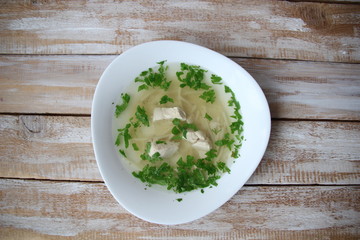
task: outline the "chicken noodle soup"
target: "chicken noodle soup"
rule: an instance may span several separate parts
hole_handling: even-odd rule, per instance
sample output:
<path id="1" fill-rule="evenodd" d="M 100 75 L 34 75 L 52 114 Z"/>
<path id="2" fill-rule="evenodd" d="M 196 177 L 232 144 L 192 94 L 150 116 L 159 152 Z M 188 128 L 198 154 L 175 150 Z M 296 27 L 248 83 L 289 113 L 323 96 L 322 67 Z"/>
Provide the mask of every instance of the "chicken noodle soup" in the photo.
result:
<path id="1" fill-rule="evenodd" d="M 162 61 L 155 66 L 140 73 L 126 93 L 121 93 L 121 99 L 115 108 L 113 124 L 115 145 L 119 151 L 119 156 L 135 177 L 149 185 L 157 184 L 166 186 L 168 190 L 172 190 L 176 192 L 185 192 L 217 185 L 217 180 L 225 173 L 230 173 L 228 159 L 237 159 L 243 138 L 243 124 L 240 112 L 240 105 L 231 89 L 222 83 L 222 78 L 200 67 L 183 63 L 169 63 Z"/>

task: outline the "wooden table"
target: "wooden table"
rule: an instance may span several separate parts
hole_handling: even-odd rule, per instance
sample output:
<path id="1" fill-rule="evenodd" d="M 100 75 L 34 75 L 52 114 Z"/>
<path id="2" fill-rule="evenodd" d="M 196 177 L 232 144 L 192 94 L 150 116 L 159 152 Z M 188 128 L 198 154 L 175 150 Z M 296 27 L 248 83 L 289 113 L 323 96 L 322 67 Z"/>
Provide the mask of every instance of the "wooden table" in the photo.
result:
<path id="1" fill-rule="evenodd" d="M 108 0 L 83 1 L 27 0 L 0 0 L 0 239 L 268 239 L 360 239 L 360 5 L 358 1 L 327 0 L 323 1 L 273 1 L 265 0 L 247 1 L 127 1 L 115 2 Z M 90 129 L 90 113 L 93 93 L 101 73 L 116 56 L 134 45 L 160 39 L 180 40 L 199 44 L 219 52 L 231 58 L 252 74 L 264 91 L 270 105 L 272 117 L 272 133 L 267 151 L 258 168 L 246 185 L 224 205 L 205 217 L 187 224 L 166 226 L 149 223 L 132 216 L 117 203 L 105 186 L 98 170 L 92 147 Z"/>

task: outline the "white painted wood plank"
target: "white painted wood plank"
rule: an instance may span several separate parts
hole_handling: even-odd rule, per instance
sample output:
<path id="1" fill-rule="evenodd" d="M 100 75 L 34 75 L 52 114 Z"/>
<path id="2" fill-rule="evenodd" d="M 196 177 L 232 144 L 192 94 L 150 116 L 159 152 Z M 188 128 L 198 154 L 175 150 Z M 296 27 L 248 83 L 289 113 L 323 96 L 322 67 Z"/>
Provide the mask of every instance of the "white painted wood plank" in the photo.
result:
<path id="1" fill-rule="evenodd" d="M 267 151 L 257 170 L 247 184 L 360 184 L 360 122 L 322 122 L 300 121 L 273 121 L 271 137 Z M 0 120 L 0 177 L 7 178 L 26 178 L 72 180 L 103 181 L 98 171 L 92 148 L 90 130 L 90 117 L 82 117 L 37 116 L 29 115 L 13 116 L 1 115 Z"/>
<path id="2" fill-rule="evenodd" d="M 324 119 L 360 120 L 360 68 L 357 64 L 320 63 L 297 61 L 266 60 L 256 59 L 243 59 L 235 58 L 234 60 L 252 74 L 264 91 L 271 108 L 272 118 Z M 108 64 L 113 60 L 116 56 L 0 56 L 0 113 L 49 113 L 72 114 L 90 114 L 92 98 L 98 80 Z"/>
<path id="3" fill-rule="evenodd" d="M 148 223 L 133 216 L 120 206 L 102 183 L 59 182 L 12 180 L 0 179 L 0 235 L 2 239 L 21 239 L 25 237 L 29 239 L 86 239 L 98 237 L 109 239 L 230 239 L 238 238 L 245 239 L 356 239 L 360 237 L 358 227 L 360 223 L 360 187 L 302 187 L 298 186 L 286 187 L 245 187 L 241 190 L 229 201 L 212 213 L 200 219 L 190 223 L 172 226 L 165 226 Z"/>
<path id="4" fill-rule="evenodd" d="M 4 1 L 0 9 L 0 53 L 9 54 L 117 54 L 135 45 L 149 41 L 167 39 L 180 40 L 198 44 L 208 47 L 229 56 L 286 59 L 294 59 L 345 62 L 360 62 L 359 24 L 360 8 L 358 4 L 334 4 L 259 0 L 249 1 L 245 0 L 239 1 L 163 1 L 159 0 L 146 2 L 130 1 L 115 2 L 108 0 L 98 0 L 85 2 L 31 1 Z"/>

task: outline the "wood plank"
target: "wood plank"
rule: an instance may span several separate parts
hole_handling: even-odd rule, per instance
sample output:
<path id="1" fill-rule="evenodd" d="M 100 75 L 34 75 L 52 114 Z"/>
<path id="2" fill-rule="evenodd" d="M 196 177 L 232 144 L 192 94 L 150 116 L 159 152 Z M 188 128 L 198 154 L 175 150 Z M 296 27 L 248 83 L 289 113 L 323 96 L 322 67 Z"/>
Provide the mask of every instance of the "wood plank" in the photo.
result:
<path id="1" fill-rule="evenodd" d="M 243 67 L 255 78 L 263 90 L 269 103 L 272 118 L 306 119 L 328 119 L 351 120 L 360 120 L 360 67 L 356 64 L 345 64 L 305 62 L 295 61 L 282 61 L 246 59 L 234 59 Z"/>
<path id="2" fill-rule="evenodd" d="M 0 53 L 9 54 L 117 54 L 135 45 L 153 40 L 168 39 L 187 41 L 205 46 L 229 56 L 286 59 L 345 62 L 360 62 L 359 24 L 360 6 L 356 4 L 334 4 L 259 0 L 251 1 L 244 0 L 240 1 L 163 1 L 159 0 L 146 2 L 130 1 L 115 2 L 108 0 L 100 0 L 88 2 L 80 1 L 73 2 L 63 1 L 3 1 L 0 10 Z"/>
<path id="3" fill-rule="evenodd" d="M 286 187 L 245 187 L 241 190 L 229 201 L 209 215 L 190 223 L 172 226 L 165 226 L 149 223 L 134 217 L 118 204 L 102 183 L 56 182 L 45 182 L 1 179 L 0 184 L 0 195 L 2 196 L 0 204 L 0 238 L 5 239 L 34 239 L 87 239 L 97 237 L 111 239 L 235 239 L 358 239 L 360 235 L 359 227 L 360 221 L 360 187 L 302 187 L 298 186 Z"/>
<path id="4" fill-rule="evenodd" d="M 360 1 L 358 0 L 286 0 L 284 1 L 297 2 L 312 2 L 327 3 L 348 4 L 346 3 L 352 4 L 356 4 L 360 3 Z"/>
<path id="5" fill-rule="evenodd" d="M 273 121 L 270 143 L 261 164 L 247 184 L 360 184 L 360 122 L 321 122 L 299 121 Z M 90 117 L 82 117 L 35 116 L 31 115 L 19 116 L 12 116 L 0 115 L 0 178 L 25 178 L 70 180 L 103 181 L 98 171 L 92 148 L 90 132 Z"/>
<path id="6" fill-rule="evenodd" d="M 273 118 L 360 120 L 360 69 L 358 64 L 326 63 L 313 62 L 234 58 L 234 60 L 252 74 L 264 91 L 268 100 Z M 45 113 L 68 114 L 90 114 L 92 98 L 97 82 L 107 65 L 113 60 L 116 56 L 0 56 L 0 113 Z"/>

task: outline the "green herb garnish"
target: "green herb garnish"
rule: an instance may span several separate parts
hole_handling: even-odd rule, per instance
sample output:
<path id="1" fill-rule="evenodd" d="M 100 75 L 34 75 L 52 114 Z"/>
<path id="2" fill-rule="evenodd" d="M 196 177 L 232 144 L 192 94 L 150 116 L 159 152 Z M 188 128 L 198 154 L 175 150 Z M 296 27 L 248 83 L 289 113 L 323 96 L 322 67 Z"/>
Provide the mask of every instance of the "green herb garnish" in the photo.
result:
<path id="1" fill-rule="evenodd" d="M 181 63 L 181 71 L 177 72 L 176 74 L 179 81 L 181 82 L 180 87 L 182 88 L 186 87 L 186 86 L 195 90 L 201 89 L 206 90 L 210 89 L 211 87 L 204 82 L 205 74 L 206 70 L 200 68 L 200 66 L 190 65 L 183 63 Z"/>
<path id="2" fill-rule="evenodd" d="M 131 173 L 143 182 L 150 184 L 148 185 L 154 184 L 165 185 L 169 191 L 171 189 L 179 193 L 189 191 L 200 188 L 202 189 L 210 186 L 217 186 L 216 182 L 220 177 L 218 172 L 227 172 L 225 166 L 214 163 L 213 159 L 217 157 L 216 150 L 213 149 L 206 153 L 206 158 L 202 159 L 196 159 L 192 156 L 188 155 L 184 161 L 182 157 L 176 162 L 176 167 L 172 167 L 165 162 L 158 167 L 147 164 L 141 171 Z"/>
<path id="3" fill-rule="evenodd" d="M 212 74 L 211 77 L 211 82 L 214 84 L 223 84 L 221 83 L 222 79 L 221 77 L 214 74 Z"/>
<path id="4" fill-rule="evenodd" d="M 119 149 L 119 153 L 125 157 L 126 158 L 127 157 L 124 151 L 125 150 Z"/>
<path id="5" fill-rule="evenodd" d="M 201 93 L 200 98 L 204 99 L 207 102 L 214 103 L 216 98 L 216 95 L 214 89 L 209 85 L 204 82 L 206 70 L 200 68 L 200 66 L 193 65 L 189 65 L 184 63 L 181 63 L 181 71 L 177 72 L 176 74 L 179 81 L 181 82 L 180 87 L 182 88 L 186 87 L 186 86 L 195 90 L 200 90 L 198 89 L 204 90 L 202 94 Z M 211 77 L 213 81 L 217 83 L 215 84 L 220 84 L 221 78 L 213 74 Z"/>
<path id="6" fill-rule="evenodd" d="M 148 163 L 141 171 L 137 172 L 132 172 L 133 176 L 140 179 L 141 181 L 149 184 L 150 187 L 153 184 L 157 184 L 161 185 L 166 186 L 168 190 L 172 188 L 176 185 L 175 180 L 176 182 L 176 177 L 173 175 L 175 174 L 174 170 L 168 163 L 164 162 L 159 167 L 155 166 L 150 166 Z"/>
<path id="7" fill-rule="evenodd" d="M 175 199 L 179 202 L 180 202 L 184 199 L 180 198 Z"/>
<path id="8" fill-rule="evenodd" d="M 214 119 L 208 114 L 206 112 L 204 118 L 208 119 L 207 120 L 211 121 Z"/>
<path id="9" fill-rule="evenodd" d="M 171 83 L 171 81 L 167 81 L 166 75 L 166 71 L 168 68 L 168 66 L 164 66 L 165 61 L 162 61 L 157 63 L 159 66 L 157 71 L 155 71 L 151 68 L 145 71 L 141 72 L 140 76 L 139 76 L 135 78 L 135 82 L 137 82 L 144 83 L 138 87 L 138 91 L 146 90 L 146 89 L 159 87 L 160 88 L 167 91 Z"/>
<path id="10" fill-rule="evenodd" d="M 115 144 L 117 146 L 119 146 L 121 142 L 121 138 L 125 139 L 124 140 L 125 146 L 127 149 L 129 145 L 129 140 L 132 138 L 130 134 L 129 133 L 129 129 L 131 126 L 131 124 L 128 124 L 124 127 L 126 128 L 118 129 L 118 135 L 116 139 Z"/>
<path id="11" fill-rule="evenodd" d="M 230 169 L 228 168 L 224 162 L 218 162 L 217 165 L 218 169 L 225 173 L 225 172 L 230 173 Z"/>
<path id="12" fill-rule="evenodd" d="M 118 135 L 116 139 L 115 144 L 117 146 L 119 146 L 121 142 L 121 137 L 123 137 L 123 133 L 118 133 Z"/>
<path id="13" fill-rule="evenodd" d="M 230 151 L 233 144 L 234 144 L 235 140 L 230 138 L 230 134 L 228 133 L 227 132 L 224 136 L 224 138 L 215 142 L 215 145 L 220 146 L 227 146 L 229 149 Z"/>
<path id="14" fill-rule="evenodd" d="M 166 141 L 160 140 L 158 140 L 154 143 L 159 144 L 166 144 Z"/>
<path id="15" fill-rule="evenodd" d="M 133 146 L 134 151 L 139 151 L 139 148 L 136 143 L 132 143 L 132 148 Z"/>
<path id="16" fill-rule="evenodd" d="M 240 111 L 240 104 L 236 99 L 235 94 L 231 89 L 230 87 L 226 86 L 224 86 L 225 93 L 229 93 L 231 94 L 231 98 L 228 102 L 228 106 L 234 107 L 234 112 L 231 116 L 234 120 L 230 125 L 230 130 L 232 134 L 238 133 L 235 136 L 235 137 L 237 144 L 234 144 L 234 148 L 232 152 L 232 157 L 237 158 L 239 157 L 239 150 L 242 144 L 240 143 L 245 139 L 242 135 L 243 131 L 243 124 L 242 117 L 239 111 Z"/>
<path id="17" fill-rule="evenodd" d="M 167 104 L 165 103 L 170 102 L 174 103 L 174 100 L 166 95 L 164 95 L 160 100 L 160 104 Z"/>
<path id="18" fill-rule="evenodd" d="M 126 92 L 125 94 L 121 94 L 121 97 L 123 101 L 122 104 L 118 105 L 116 105 L 115 114 L 116 117 L 120 117 L 119 116 L 127 107 L 129 103 L 130 99 L 130 94 L 129 96 Z"/>
<path id="19" fill-rule="evenodd" d="M 149 127 L 150 123 L 149 122 L 148 115 L 147 115 L 145 110 L 144 107 L 137 106 L 137 110 L 135 114 L 136 118 L 143 124 L 148 127 Z"/>
<path id="20" fill-rule="evenodd" d="M 217 128 L 214 128 L 210 130 L 216 135 L 220 132 L 221 132 L 221 129 Z"/>

